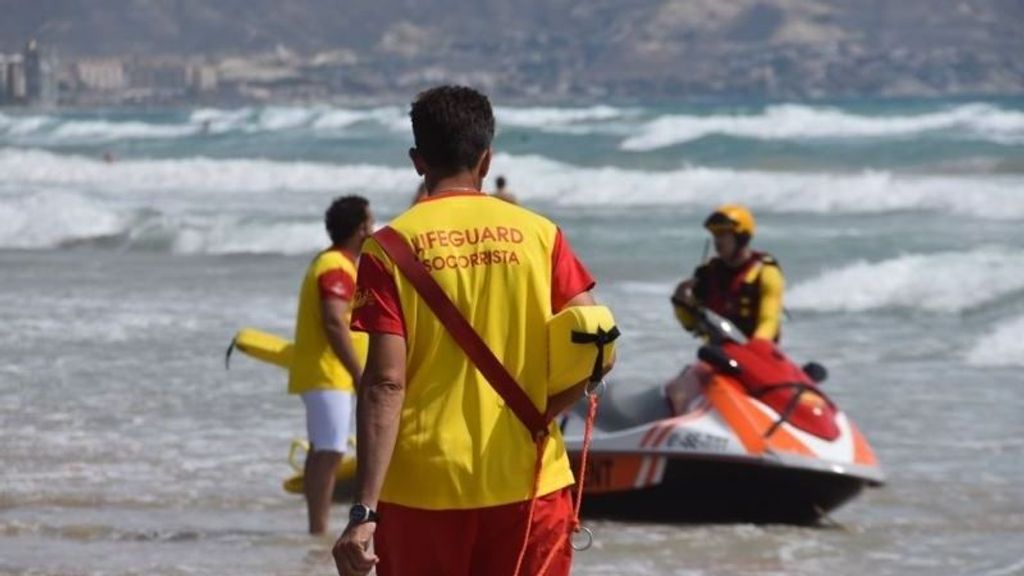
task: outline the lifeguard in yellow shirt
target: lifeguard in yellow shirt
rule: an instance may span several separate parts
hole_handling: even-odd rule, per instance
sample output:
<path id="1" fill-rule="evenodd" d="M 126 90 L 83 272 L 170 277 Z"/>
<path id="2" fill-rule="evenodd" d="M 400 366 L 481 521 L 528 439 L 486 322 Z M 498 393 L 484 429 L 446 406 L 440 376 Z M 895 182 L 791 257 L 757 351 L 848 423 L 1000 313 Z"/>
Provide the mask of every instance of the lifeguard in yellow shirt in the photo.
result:
<path id="1" fill-rule="evenodd" d="M 738 204 L 726 204 L 718 208 L 707 217 L 703 225 L 712 235 L 717 256 L 697 268 L 692 278 L 685 280 L 678 285 L 672 298 L 678 319 L 687 330 L 694 330 L 696 322 L 686 309 L 687 305 L 703 306 L 733 322 L 749 338 L 779 341 L 785 281 L 779 265 L 772 255 L 754 250 L 749 246 L 757 227 L 754 217 L 746 207 Z M 666 386 L 666 393 L 676 413 L 684 412 L 688 403 L 696 397 L 700 384 L 707 375 L 709 369 L 700 362 L 684 369 L 683 373 Z"/>
<path id="2" fill-rule="evenodd" d="M 304 277 L 299 298 L 294 341 L 294 351 L 289 373 L 289 394 L 301 395 L 306 411 L 307 429 L 310 446 L 304 469 L 304 484 L 307 501 L 310 533 L 319 534 L 326 531 L 335 480 L 335 470 L 344 454 L 349 435 L 354 388 L 362 373 L 362 355 L 357 350 L 366 346 L 354 344 L 350 330 L 351 304 L 356 288 L 357 258 L 364 240 L 373 232 L 373 218 L 367 200 L 358 196 L 346 196 L 334 200 L 325 213 L 325 226 L 332 245 L 317 255 L 310 264 Z"/>
<path id="3" fill-rule="evenodd" d="M 352 329 L 370 333 L 367 371 L 359 389 L 358 427 L 359 468 L 349 525 L 334 547 L 335 561 L 341 576 L 363 576 L 376 567 L 378 576 L 449 576 L 512 575 L 519 564 L 519 576 L 568 576 L 573 553 L 567 538 L 574 515 L 570 490 L 574 479 L 559 428 L 550 420 L 541 443 L 482 372 L 477 357 L 460 344 L 386 248 L 387 237 L 406 243 L 416 266 L 422 267 L 499 365 L 539 414 L 558 414 L 583 396 L 583 383 L 563 389 L 548 378 L 548 322 L 562 310 L 593 305 L 593 279 L 555 223 L 535 213 L 480 192 L 490 164 L 495 121 L 488 97 L 470 88 L 443 85 L 420 94 L 410 108 L 415 148 L 409 151 L 413 164 L 426 183 L 428 196 L 391 221 L 389 228 L 375 234 L 363 247 Z"/>

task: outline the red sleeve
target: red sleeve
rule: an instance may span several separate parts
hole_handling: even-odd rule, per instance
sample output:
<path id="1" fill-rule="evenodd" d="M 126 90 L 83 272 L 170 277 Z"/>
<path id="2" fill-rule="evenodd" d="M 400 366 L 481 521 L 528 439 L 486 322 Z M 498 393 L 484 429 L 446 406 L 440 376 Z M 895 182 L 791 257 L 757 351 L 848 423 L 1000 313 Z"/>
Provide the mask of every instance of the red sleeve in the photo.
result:
<path id="1" fill-rule="evenodd" d="M 586 268 L 574 253 L 559 228 L 556 235 L 552 256 L 552 271 L 551 298 L 552 312 L 557 313 L 562 310 L 569 301 L 576 296 L 593 288 L 596 283 Z"/>
<path id="2" fill-rule="evenodd" d="M 387 333 L 405 337 L 405 329 L 401 306 L 394 279 L 385 266 L 372 255 L 364 253 L 360 259 L 357 277 L 356 299 L 352 314 L 351 325 L 353 331 Z"/>
<path id="3" fill-rule="evenodd" d="M 350 301 L 354 295 L 356 286 L 352 277 L 341 269 L 334 269 L 323 272 L 319 275 L 317 279 L 321 300 L 336 299 Z"/>

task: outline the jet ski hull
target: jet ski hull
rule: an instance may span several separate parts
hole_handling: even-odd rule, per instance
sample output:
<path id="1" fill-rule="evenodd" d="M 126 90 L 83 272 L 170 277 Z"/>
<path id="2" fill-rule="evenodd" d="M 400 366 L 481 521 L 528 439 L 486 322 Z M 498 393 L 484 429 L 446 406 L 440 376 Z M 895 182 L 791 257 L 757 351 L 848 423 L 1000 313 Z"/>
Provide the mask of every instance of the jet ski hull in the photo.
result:
<path id="1" fill-rule="evenodd" d="M 866 487 L 881 486 L 885 478 L 866 439 L 841 410 L 833 413 L 834 436 L 821 437 L 793 425 L 770 407 L 747 394 L 738 383 L 726 377 L 716 375 L 693 410 L 683 416 L 656 415 L 659 409 L 667 412 L 660 394 L 646 391 L 631 398 L 609 393 L 595 427 L 584 482 L 583 515 L 591 517 L 644 521 L 697 522 L 812 523 L 857 496 Z M 585 412 L 579 409 L 563 422 L 566 445 L 577 471 L 581 451 Z M 624 415 L 622 406 L 632 404 L 631 408 Z"/>
<path id="2" fill-rule="evenodd" d="M 857 496 L 865 487 L 875 484 L 863 478 L 822 471 L 734 460 L 698 458 L 675 458 L 661 457 L 665 459 L 662 482 L 645 487 L 604 492 L 588 490 L 584 497 L 581 512 L 585 517 L 641 521 L 692 523 L 720 523 L 736 522 L 810 524 Z M 592 471 L 587 475 L 588 482 L 595 486 L 600 485 L 602 471 L 615 456 L 599 455 L 592 458 L 589 464 Z"/>

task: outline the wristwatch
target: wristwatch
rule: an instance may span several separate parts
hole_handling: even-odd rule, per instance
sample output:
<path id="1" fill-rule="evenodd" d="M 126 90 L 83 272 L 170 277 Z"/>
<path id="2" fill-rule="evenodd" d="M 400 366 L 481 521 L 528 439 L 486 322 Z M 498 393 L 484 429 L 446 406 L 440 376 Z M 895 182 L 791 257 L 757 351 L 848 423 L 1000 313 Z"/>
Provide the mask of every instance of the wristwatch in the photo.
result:
<path id="1" fill-rule="evenodd" d="M 371 522 L 377 522 L 379 518 L 377 512 L 360 503 L 356 503 L 350 508 L 349 515 L 349 520 L 350 524 L 355 525 Z"/>

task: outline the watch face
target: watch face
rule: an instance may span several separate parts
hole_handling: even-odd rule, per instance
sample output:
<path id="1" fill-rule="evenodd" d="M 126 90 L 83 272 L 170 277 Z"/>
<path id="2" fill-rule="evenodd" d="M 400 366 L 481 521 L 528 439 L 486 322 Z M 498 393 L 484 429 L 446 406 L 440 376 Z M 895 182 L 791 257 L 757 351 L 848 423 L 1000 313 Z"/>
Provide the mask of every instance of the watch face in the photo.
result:
<path id="1" fill-rule="evenodd" d="M 363 522 L 369 517 L 369 509 L 365 505 L 359 504 L 355 504 L 350 508 L 349 517 L 352 522 Z"/>

